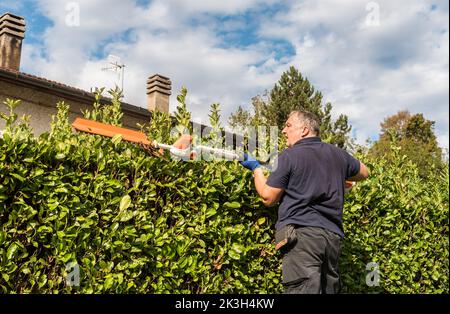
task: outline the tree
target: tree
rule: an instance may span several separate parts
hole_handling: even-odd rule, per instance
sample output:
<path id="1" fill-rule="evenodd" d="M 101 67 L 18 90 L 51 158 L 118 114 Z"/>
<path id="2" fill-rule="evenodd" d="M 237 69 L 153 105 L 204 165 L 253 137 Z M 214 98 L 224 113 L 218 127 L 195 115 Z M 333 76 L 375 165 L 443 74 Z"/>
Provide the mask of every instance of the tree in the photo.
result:
<path id="1" fill-rule="evenodd" d="M 239 133 L 244 133 L 247 127 L 252 126 L 250 127 L 255 127 L 264 125 L 268 125 L 265 120 L 262 116 L 262 112 L 265 102 L 262 96 L 258 95 L 251 99 L 252 103 L 252 108 L 253 114 L 249 111 L 244 109 L 240 106 L 238 108 L 236 112 L 231 114 L 229 118 L 229 124 L 231 128 L 235 131 Z"/>
<path id="2" fill-rule="evenodd" d="M 231 114 L 229 118 L 229 124 L 230 126 L 233 130 L 234 131 L 238 133 L 243 133 L 243 129 L 247 126 L 251 125 L 252 120 L 252 116 L 250 112 L 244 109 L 240 106 L 239 106 L 236 112 Z"/>
<path id="3" fill-rule="evenodd" d="M 284 72 L 265 100 L 262 96 L 257 96 L 252 99 L 253 110 L 253 114 L 239 107 L 237 111 L 231 115 L 229 122 L 232 126 L 239 126 L 244 127 L 249 124 L 255 126 L 255 124 L 270 126 L 278 126 L 280 132 L 284 128 L 284 124 L 290 112 L 294 110 L 300 110 L 312 112 L 317 115 L 321 123 L 321 136 L 323 140 L 344 148 L 348 143 L 348 134 L 352 128 L 348 124 L 348 118 L 344 115 L 340 115 L 334 123 L 331 118 L 331 113 L 332 107 L 330 103 L 322 104 L 322 93 L 315 90 L 308 80 L 294 67 L 290 67 L 288 71 Z"/>
<path id="4" fill-rule="evenodd" d="M 442 150 L 438 145 L 436 137 L 433 130 L 435 122 L 430 120 L 425 119 L 422 113 L 412 115 L 407 111 L 401 111 L 396 114 L 385 118 L 381 125 L 381 132 L 379 140 L 374 143 L 369 152 L 371 155 L 378 156 L 385 155 L 391 148 L 391 143 L 396 142 L 404 155 L 418 166 L 420 175 L 424 177 L 431 175 L 437 170 L 443 168 Z"/>

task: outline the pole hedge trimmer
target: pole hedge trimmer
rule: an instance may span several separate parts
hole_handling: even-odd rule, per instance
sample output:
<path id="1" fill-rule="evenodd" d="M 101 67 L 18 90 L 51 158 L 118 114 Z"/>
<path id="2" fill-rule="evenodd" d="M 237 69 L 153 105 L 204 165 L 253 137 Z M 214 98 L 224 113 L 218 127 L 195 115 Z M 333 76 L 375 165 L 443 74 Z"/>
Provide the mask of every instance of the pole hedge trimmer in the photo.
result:
<path id="1" fill-rule="evenodd" d="M 200 145 L 192 147 L 190 144 L 190 136 L 183 135 L 172 145 L 150 141 L 146 135 L 142 132 L 136 131 L 99 122 L 80 118 L 76 118 L 72 125 L 73 128 L 80 131 L 110 137 L 120 134 L 123 140 L 149 146 L 156 149 L 168 150 L 172 155 L 183 158 L 191 158 L 205 152 L 217 157 L 221 157 L 227 160 L 242 160 L 243 154 L 239 154 L 233 151 Z"/>

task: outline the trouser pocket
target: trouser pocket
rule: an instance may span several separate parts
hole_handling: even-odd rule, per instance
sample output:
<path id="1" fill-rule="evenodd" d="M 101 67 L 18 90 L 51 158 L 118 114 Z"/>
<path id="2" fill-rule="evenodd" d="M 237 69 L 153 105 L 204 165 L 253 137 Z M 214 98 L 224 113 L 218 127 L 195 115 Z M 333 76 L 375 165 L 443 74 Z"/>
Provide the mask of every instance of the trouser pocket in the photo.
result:
<path id="1" fill-rule="evenodd" d="M 275 248 L 276 250 L 280 250 L 282 254 L 286 253 L 287 250 L 296 244 L 297 240 L 296 228 L 295 225 L 289 224 L 276 231 L 275 236 Z"/>

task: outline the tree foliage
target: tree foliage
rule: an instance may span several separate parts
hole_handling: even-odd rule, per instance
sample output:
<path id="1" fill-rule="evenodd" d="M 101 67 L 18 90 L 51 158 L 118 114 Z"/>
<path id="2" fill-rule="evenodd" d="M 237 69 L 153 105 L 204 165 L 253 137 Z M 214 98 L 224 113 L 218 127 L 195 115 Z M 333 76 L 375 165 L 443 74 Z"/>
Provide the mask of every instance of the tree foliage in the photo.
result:
<path id="1" fill-rule="evenodd" d="M 348 143 L 348 137 L 351 127 L 348 123 L 348 116 L 341 114 L 334 122 L 331 117 L 332 105 L 328 103 L 323 104 L 323 97 L 322 93 L 316 90 L 309 81 L 294 67 L 290 67 L 288 71 L 284 72 L 279 80 L 270 92 L 266 99 L 260 96 L 254 97 L 252 101 L 253 114 L 241 107 L 233 114 L 229 117 L 229 124 L 233 127 L 244 128 L 248 125 L 258 125 L 277 126 L 279 130 L 280 134 L 289 113 L 294 110 L 300 110 L 312 112 L 317 115 L 321 123 L 321 136 L 324 141 L 335 144 L 340 147 L 345 147 Z"/>
<path id="2" fill-rule="evenodd" d="M 370 150 L 370 154 L 376 157 L 385 154 L 389 151 L 392 143 L 395 141 L 409 159 L 418 166 L 421 177 L 433 176 L 435 172 L 443 168 L 442 150 L 439 146 L 434 131 L 434 121 L 427 120 L 421 113 L 412 115 L 407 111 L 401 111 L 396 114 L 385 118 L 381 125 L 381 134 L 379 140 L 373 144 Z"/>

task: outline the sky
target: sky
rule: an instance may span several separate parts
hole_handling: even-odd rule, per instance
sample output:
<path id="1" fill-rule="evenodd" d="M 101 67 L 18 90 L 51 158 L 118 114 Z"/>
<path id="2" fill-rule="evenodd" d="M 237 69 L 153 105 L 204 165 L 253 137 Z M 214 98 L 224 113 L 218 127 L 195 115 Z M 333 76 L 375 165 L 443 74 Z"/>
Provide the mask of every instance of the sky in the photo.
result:
<path id="1" fill-rule="evenodd" d="M 150 0 L 85 0 L 73 1 L 51 0 L 0 0 L 0 13 L 9 12 L 25 17 L 27 30 L 22 50 L 21 71 L 40 76 L 86 90 L 96 87 L 112 87 L 121 82 L 115 72 L 101 70 L 108 66 L 108 55 L 117 55 L 125 66 L 124 83 L 125 102 L 146 108 L 146 79 L 156 73 L 169 77 L 172 82 L 172 95 L 170 101 L 170 111 L 176 110 L 176 96 L 183 85 L 188 89 L 187 104 L 194 121 L 208 125 L 208 111 L 212 103 L 220 103 L 222 111 L 222 123 L 226 125 L 229 115 L 239 107 L 251 108 L 251 98 L 271 90 L 283 72 L 294 66 L 324 95 L 324 102 L 332 103 L 334 119 L 340 114 L 346 114 L 352 127 L 352 136 L 361 144 L 378 138 L 383 119 L 402 110 L 424 114 L 425 118 L 435 121 L 435 130 L 440 146 L 449 148 L 449 4 L 447 0 L 432 1 L 422 0 L 375 1 L 353 0 L 245 0 Z"/>

